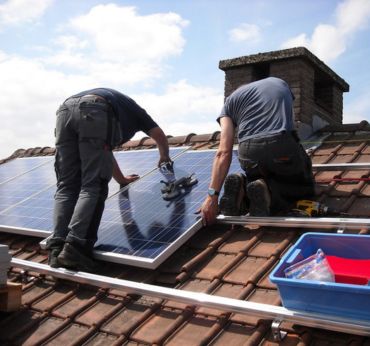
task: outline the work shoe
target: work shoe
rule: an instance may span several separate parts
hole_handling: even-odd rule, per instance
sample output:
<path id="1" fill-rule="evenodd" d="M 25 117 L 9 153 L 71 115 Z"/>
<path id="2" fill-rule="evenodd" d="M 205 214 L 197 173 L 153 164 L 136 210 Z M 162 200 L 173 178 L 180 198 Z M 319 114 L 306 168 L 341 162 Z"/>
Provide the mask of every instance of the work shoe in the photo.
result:
<path id="1" fill-rule="evenodd" d="M 249 209 L 249 216 L 257 216 L 261 217 L 270 215 L 271 196 L 266 183 L 263 179 L 258 179 L 258 180 L 248 183 L 246 188 L 248 197 L 250 202 Z"/>
<path id="2" fill-rule="evenodd" d="M 246 213 L 246 206 L 245 183 L 245 178 L 243 174 L 231 174 L 226 177 L 224 185 L 224 193 L 220 199 L 219 206 L 221 214 L 231 216 L 235 216 L 242 215 Z"/>
<path id="3" fill-rule="evenodd" d="M 90 272 L 94 271 L 97 267 L 97 265 L 93 259 L 84 254 L 74 246 L 66 242 L 63 249 L 59 255 L 57 259 L 59 263 L 59 265 L 63 267 L 80 271 Z"/>
<path id="4" fill-rule="evenodd" d="M 58 257 L 59 255 L 62 250 L 62 247 L 58 248 L 53 248 L 49 250 L 48 261 L 49 266 L 53 268 L 57 268 L 60 267 L 60 262 L 59 264 Z"/>

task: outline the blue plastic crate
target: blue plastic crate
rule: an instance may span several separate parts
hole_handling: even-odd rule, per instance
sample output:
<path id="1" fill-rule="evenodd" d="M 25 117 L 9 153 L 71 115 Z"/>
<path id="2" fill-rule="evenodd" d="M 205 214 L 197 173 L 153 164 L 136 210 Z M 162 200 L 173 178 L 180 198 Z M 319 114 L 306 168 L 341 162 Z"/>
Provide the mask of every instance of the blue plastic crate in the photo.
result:
<path id="1" fill-rule="evenodd" d="M 364 320 L 370 320 L 370 286 L 337 283 L 298 279 L 289 279 L 285 277 L 284 270 L 288 267 L 316 253 L 319 248 L 327 255 L 355 259 L 370 259 L 370 236 L 364 235 L 332 234 L 324 233 L 306 233 L 300 237 L 294 246 L 290 248 L 270 275 L 270 280 L 277 285 L 282 300 L 283 306 L 289 309 L 327 314 Z"/>

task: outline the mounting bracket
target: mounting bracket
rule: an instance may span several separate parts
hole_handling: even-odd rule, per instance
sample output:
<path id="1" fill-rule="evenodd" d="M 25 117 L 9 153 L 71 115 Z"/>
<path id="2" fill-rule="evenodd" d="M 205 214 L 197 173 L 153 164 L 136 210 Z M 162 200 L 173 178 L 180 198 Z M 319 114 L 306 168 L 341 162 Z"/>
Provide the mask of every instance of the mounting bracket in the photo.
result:
<path id="1" fill-rule="evenodd" d="M 274 341 L 281 341 L 286 337 L 287 333 L 288 332 L 282 331 L 281 331 L 280 327 L 282 322 L 284 322 L 280 319 L 274 319 L 271 325 L 271 328 Z"/>

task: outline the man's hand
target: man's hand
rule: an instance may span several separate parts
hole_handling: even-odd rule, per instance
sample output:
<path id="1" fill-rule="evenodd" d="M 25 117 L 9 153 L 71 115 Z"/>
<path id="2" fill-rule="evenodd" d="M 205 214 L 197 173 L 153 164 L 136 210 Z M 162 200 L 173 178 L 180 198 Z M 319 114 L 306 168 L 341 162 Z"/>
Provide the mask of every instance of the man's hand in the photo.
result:
<path id="1" fill-rule="evenodd" d="M 140 177 L 140 176 L 136 174 L 131 174 L 133 175 L 128 175 L 123 177 L 120 181 L 116 181 L 120 184 L 120 188 L 122 188 L 131 183 L 139 179 Z"/>
<path id="2" fill-rule="evenodd" d="M 167 166 L 167 164 L 170 164 L 168 165 L 173 166 L 173 162 L 169 156 L 161 157 L 163 156 L 161 156 L 158 162 L 158 167 L 162 167 L 160 166 L 163 165 Z"/>
<path id="3" fill-rule="evenodd" d="M 207 197 L 204 201 L 200 209 L 201 214 L 203 223 L 203 226 L 207 226 L 211 225 L 216 222 L 215 221 L 218 214 L 218 201 L 217 196 L 207 196 Z"/>

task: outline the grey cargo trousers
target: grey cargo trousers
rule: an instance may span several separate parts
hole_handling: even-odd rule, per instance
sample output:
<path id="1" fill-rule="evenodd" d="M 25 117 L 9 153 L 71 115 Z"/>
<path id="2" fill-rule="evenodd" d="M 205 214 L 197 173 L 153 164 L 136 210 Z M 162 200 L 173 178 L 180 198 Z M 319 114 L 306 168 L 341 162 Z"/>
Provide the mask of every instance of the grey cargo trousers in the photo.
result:
<path id="1" fill-rule="evenodd" d="M 90 254 L 97 239 L 97 233 L 108 192 L 108 183 L 112 177 L 113 163 L 112 151 L 109 144 L 112 123 L 111 119 L 112 113 L 110 106 L 100 98 L 88 95 L 83 97 L 69 98 L 61 105 L 57 112 L 56 129 L 56 141 L 55 170 L 57 178 L 57 189 L 55 194 L 54 217 L 54 233 L 47 243 L 49 249 L 62 247 L 66 241 L 87 254 Z"/>
<path id="2" fill-rule="evenodd" d="M 267 182 L 271 195 L 271 212 L 275 213 L 286 210 L 291 208 L 293 203 L 297 200 L 305 198 L 311 198 L 315 195 L 314 180 L 312 170 L 312 163 L 310 158 L 306 153 L 294 132 L 284 132 L 279 134 L 266 137 L 251 139 L 239 144 L 238 155 L 241 167 L 245 171 L 247 178 L 247 183 L 262 178 Z"/>

